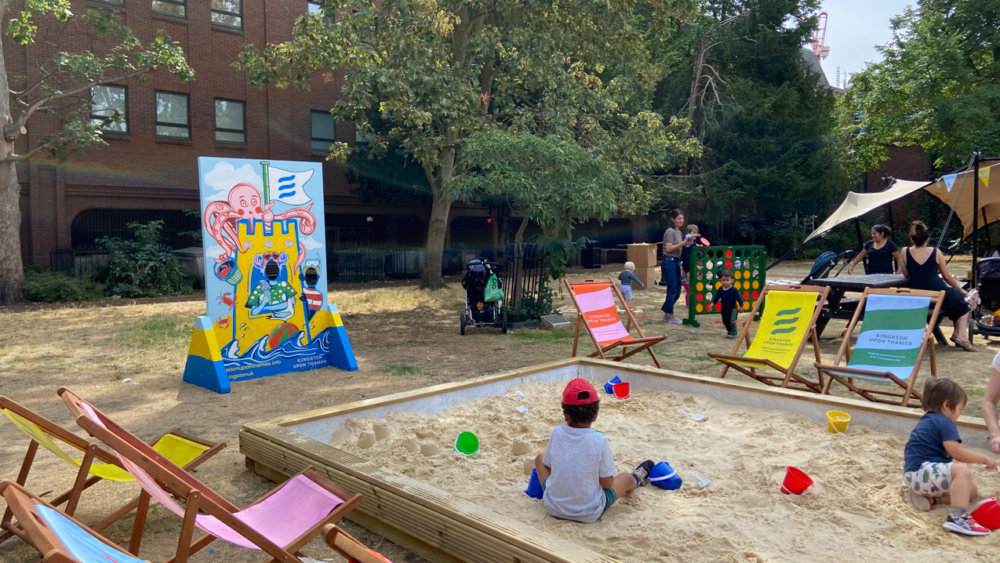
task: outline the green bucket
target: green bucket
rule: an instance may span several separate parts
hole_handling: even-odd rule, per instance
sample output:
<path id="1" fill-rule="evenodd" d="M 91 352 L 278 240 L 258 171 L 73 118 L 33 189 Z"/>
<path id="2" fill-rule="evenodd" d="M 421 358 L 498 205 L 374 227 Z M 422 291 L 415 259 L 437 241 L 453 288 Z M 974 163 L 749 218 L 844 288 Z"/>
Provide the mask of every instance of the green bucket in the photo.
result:
<path id="1" fill-rule="evenodd" d="M 472 455 L 478 452 L 479 446 L 479 441 L 476 435 L 471 432 L 466 431 L 460 433 L 456 439 L 455 448 L 458 452 L 467 455 Z"/>

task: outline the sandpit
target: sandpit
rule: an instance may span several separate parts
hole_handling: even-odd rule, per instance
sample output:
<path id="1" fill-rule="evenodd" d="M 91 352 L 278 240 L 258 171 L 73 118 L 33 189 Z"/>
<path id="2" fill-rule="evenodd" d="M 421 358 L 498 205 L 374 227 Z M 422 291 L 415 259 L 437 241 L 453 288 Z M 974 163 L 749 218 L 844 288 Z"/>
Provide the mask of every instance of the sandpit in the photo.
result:
<path id="1" fill-rule="evenodd" d="M 940 528 L 948 509 L 939 506 L 929 513 L 916 513 L 905 499 L 901 483 L 902 452 L 907 436 L 897 432 L 877 432 L 853 423 L 846 434 L 830 435 L 824 426 L 802 415 L 724 404 L 710 397 L 650 389 L 634 389 L 627 401 L 605 396 L 595 428 L 607 434 L 619 471 L 629 471 L 645 457 L 668 461 L 685 480 L 678 492 L 648 487 L 619 500 L 597 524 L 578 524 L 547 516 L 541 502 L 522 493 L 532 458 L 543 451 L 552 427 L 564 422 L 558 400 L 565 381 L 549 383 L 526 382 L 497 397 L 471 400 L 433 415 L 391 411 L 382 419 L 367 418 L 349 419 L 333 436 L 330 445 L 547 532 L 625 562 L 672 561 L 900 561 L 995 561 L 1000 555 L 1000 531 L 984 538 L 957 537 Z M 780 494 L 779 486 L 787 464 L 804 470 L 817 482 L 807 495 L 797 497 Z M 452 449 L 459 431 L 473 431 L 480 439 L 480 453 L 468 458 Z M 1000 474 L 976 468 L 976 480 L 982 493 L 1000 492 Z M 695 422 L 677 409 L 709 416 L 705 421 Z M 699 489 L 692 470 L 712 483 Z"/>

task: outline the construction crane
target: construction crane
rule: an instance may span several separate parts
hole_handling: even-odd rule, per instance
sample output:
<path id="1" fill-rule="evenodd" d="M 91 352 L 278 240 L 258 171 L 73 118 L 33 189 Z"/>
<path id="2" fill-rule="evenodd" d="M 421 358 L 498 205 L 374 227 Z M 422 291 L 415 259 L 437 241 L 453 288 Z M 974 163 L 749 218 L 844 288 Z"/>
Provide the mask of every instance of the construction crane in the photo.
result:
<path id="1" fill-rule="evenodd" d="M 821 12 L 818 17 L 817 30 L 811 39 L 813 53 L 821 60 L 827 59 L 831 48 L 825 42 L 828 16 L 828 12 Z"/>

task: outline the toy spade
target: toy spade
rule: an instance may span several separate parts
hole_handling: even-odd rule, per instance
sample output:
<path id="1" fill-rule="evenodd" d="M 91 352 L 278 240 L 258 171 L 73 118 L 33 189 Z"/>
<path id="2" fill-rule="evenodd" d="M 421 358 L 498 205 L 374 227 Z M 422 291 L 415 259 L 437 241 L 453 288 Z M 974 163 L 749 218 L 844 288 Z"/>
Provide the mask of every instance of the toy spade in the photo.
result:
<path id="1" fill-rule="evenodd" d="M 691 419 L 697 422 L 703 421 L 703 420 L 707 419 L 707 416 L 699 414 L 695 414 L 687 412 L 683 409 L 679 409 L 678 412 L 682 414 L 688 415 Z"/>
<path id="2" fill-rule="evenodd" d="M 697 471 L 693 471 L 691 475 L 698 480 L 698 482 L 699 486 L 703 488 L 707 486 L 711 482 L 709 479 L 705 479 L 700 477 Z"/>

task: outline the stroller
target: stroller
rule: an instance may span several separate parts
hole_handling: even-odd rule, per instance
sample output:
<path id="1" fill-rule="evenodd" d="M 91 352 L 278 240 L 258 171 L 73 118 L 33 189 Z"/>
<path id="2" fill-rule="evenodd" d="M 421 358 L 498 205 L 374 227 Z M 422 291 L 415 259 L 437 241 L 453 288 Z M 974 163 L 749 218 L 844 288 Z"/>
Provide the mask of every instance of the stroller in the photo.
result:
<path id="1" fill-rule="evenodd" d="M 978 284 L 978 298 L 971 303 L 972 307 L 970 318 L 970 330 L 972 334 L 979 334 L 986 337 L 995 336 L 1000 337 L 1000 316 L 996 315 L 1000 308 L 1000 256 L 980 259 L 976 265 Z"/>
<path id="2" fill-rule="evenodd" d="M 460 335 L 465 335 L 466 326 L 500 328 L 503 334 L 507 334 L 507 319 L 506 314 L 503 310 L 503 301 L 485 302 L 485 291 L 490 277 L 494 275 L 499 265 L 484 258 L 471 260 L 467 266 L 467 271 L 461 283 L 466 292 L 466 298 L 465 309 L 460 318 Z M 502 285 L 502 281 L 497 274 L 497 281 Z"/>

